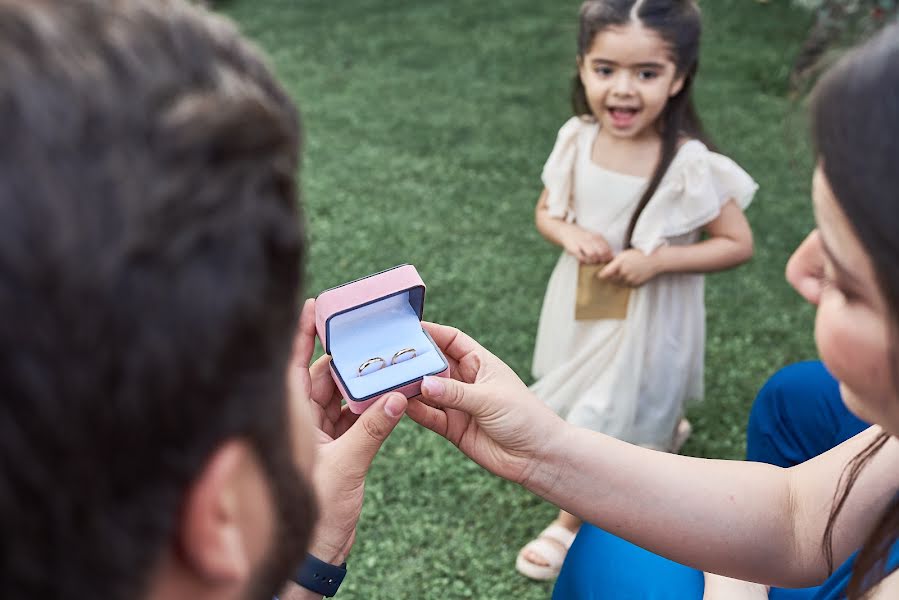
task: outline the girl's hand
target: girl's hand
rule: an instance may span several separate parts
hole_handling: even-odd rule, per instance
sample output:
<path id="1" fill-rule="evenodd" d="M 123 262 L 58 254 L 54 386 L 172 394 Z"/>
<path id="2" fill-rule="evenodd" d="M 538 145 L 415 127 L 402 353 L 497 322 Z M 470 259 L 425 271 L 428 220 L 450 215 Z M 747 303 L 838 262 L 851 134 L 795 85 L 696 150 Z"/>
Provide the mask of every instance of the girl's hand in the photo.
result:
<path id="1" fill-rule="evenodd" d="M 637 249 L 629 249 L 620 253 L 598 273 L 598 277 L 634 287 L 640 286 L 659 274 L 657 262 L 652 255 L 647 255 Z"/>
<path id="2" fill-rule="evenodd" d="M 590 232 L 572 223 L 565 232 L 562 240 L 564 249 L 582 263 L 593 264 L 612 260 L 613 254 L 609 245 L 602 235 Z"/>
<path id="3" fill-rule="evenodd" d="M 425 328 L 448 359 L 454 380 L 428 376 L 423 383 L 421 398 L 410 398 L 407 413 L 414 421 L 446 438 L 470 458 L 492 473 L 525 486 L 540 467 L 542 456 L 550 450 L 553 444 L 564 436 L 565 422 L 538 400 L 508 366 L 467 335 L 457 329 L 431 323 L 424 323 Z"/>

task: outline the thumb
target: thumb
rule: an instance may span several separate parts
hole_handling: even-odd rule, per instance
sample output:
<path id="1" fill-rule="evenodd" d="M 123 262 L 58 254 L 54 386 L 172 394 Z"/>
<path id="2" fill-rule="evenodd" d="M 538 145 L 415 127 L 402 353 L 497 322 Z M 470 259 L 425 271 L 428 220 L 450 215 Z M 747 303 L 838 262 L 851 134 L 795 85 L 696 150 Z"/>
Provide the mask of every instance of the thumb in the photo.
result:
<path id="1" fill-rule="evenodd" d="M 597 276 L 602 279 L 604 279 L 614 275 L 617 270 L 620 263 L 619 259 L 616 257 L 604 267 L 600 270 Z"/>
<path id="2" fill-rule="evenodd" d="M 429 376 L 424 378 L 421 389 L 422 396 L 432 405 L 439 408 L 447 408 L 456 409 L 469 414 L 473 414 L 477 406 L 481 404 L 476 401 L 471 385 L 449 378 Z"/>
<path id="3" fill-rule="evenodd" d="M 391 393 L 385 395 L 366 410 L 357 420 L 350 429 L 337 440 L 348 458 L 365 472 L 370 465 L 381 446 L 402 418 L 408 404 L 406 397 L 398 393 Z"/>

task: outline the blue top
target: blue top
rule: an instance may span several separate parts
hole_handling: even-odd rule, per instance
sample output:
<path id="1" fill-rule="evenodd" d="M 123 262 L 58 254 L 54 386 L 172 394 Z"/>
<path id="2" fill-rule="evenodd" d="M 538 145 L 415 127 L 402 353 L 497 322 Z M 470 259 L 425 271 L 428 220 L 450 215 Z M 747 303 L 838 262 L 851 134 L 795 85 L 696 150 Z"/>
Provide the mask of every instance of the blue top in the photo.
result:
<path id="1" fill-rule="evenodd" d="M 815 595 L 814 600 L 840 600 L 845 598 L 849 581 L 850 581 L 858 552 L 855 552 L 828 578 Z M 892 548 L 887 562 L 886 571 L 888 574 L 899 567 L 899 543 L 896 543 Z"/>

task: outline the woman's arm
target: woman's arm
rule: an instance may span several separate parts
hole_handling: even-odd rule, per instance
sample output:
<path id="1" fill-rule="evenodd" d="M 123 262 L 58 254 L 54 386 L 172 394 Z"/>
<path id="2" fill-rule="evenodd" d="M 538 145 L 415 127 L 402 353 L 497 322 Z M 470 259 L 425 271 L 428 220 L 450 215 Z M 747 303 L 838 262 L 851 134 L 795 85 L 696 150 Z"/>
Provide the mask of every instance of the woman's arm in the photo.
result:
<path id="1" fill-rule="evenodd" d="M 581 263 L 591 263 L 605 262 L 612 259 L 612 251 L 605 239 L 600 235 L 588 231 L 572 223 L 550 216 L 547 206 L 548 191 L 544 189 L 538 201 L 535 211 L 535 220 L 538 231 L 546 240 L 561 247 L 574 256 Z"/>
<path id="2" fill-rule="evenodd" d="M 651 451 L 566 424 L 536 399 L 506 365 L 458 330 L 428 324 L 426 328 L 454 365 L 453 372 L 461 381 L 426 378 L 422 389 L 425 402 L 410 400 L 408 416 L 454 442 L 463 452 L 492 472 L 519 483 L 570 513 L 661 555 L 702 570 L 771 585 L 805 587 L 819 582 L 828 575 L 820 543 L 838 480 L 845 465 L 879 433 L 874 427 L 820 457 L 789 470 L 760 463 L 699 459 Z M 860 545 L 899 487 L 899 443 L 891 439 L 863 472 L 840 517 L 835 533 L 834 560 L 838 564 Z"/>
<path id="3" fill-rule="evenodd" d="M 828 574 L 821 543 L 839 477 L 845 465 L 877 436 L 880 428 L 872 428 L 817 458 L 789 470 L 760 463 L 689 458 L 647 450 L 582 429 L 572 428 L 555 440 L 524 485 L 561 508 L 609 531 L 685 565 L 739 579 L 786 587 L 804 587 L 820 583 Z M 862 474 L 841 513 L 834 537 L 834 558 L 836 567 L 861 544 L 899 487 L 899 445 L 892 439 Z"/>

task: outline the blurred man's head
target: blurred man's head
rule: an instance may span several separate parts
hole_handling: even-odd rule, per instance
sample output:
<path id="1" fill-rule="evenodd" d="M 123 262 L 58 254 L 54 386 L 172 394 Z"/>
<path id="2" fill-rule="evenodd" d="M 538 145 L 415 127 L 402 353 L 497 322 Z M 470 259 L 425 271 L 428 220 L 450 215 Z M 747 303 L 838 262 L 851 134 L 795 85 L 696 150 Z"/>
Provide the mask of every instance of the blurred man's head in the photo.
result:
<path id="1" fill-rule="evenodd" d="M 226 598 L 270 594 L 300 559 L 314 518 L 313 498 L 294 460 L 294 450 L 309 440 L 291 439 L 285 375 L 297 313 L 303 246 L 295 197 L 299 128 L 294 108 L 258 55 L 227 23 L 174 0 L 0 0 L 0 532 L 0 586 L 4 598 L 132 598 L 153 595 Z"/>

